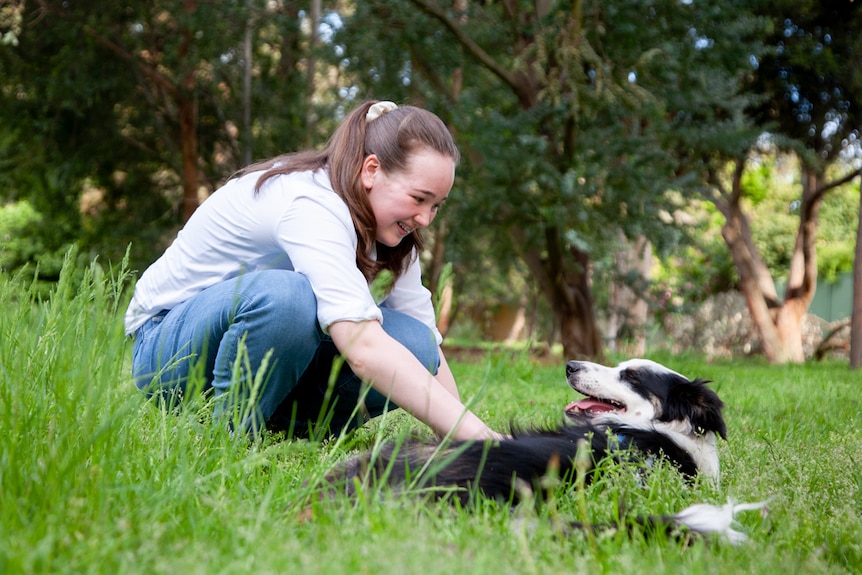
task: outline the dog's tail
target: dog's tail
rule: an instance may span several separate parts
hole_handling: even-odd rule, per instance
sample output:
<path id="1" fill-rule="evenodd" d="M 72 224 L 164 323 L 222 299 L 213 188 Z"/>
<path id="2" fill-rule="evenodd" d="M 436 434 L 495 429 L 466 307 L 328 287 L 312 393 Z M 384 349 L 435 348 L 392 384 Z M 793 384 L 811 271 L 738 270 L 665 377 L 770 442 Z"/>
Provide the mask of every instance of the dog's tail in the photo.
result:
<path id="1" fill-rule="evenodd" d="M 737 529 L 736 515 L 742 511 L 759 510 L 764 517 L 767 512 L 768 500 L 755 503 L 745 503 L 737 504 L 731 501 L 724 505 L 695 504 L 673 515 L 652 516 L 635 518 L 633 523 L 644 527 L 650 531 L 662 531 L 674 536 L 683 536 L 690 534 L 716 536 L 734 545 L 747 541 L 748 536 Z M 619 528 L 617 525 L 589 525 L 577 522 L 567 524 L 571 530 L 581 530 L 593 533 Z"/>
<path id="2" fill-rule="evenodd" d="M 735 518 L 739 512 L 755 510 L 760 511 L 762 517 L 766 517 L 768 500 L 759 502 L 753 503 L 735 503 L 731 501 L 721 506 L 705 504 L 695 504 L 679 512 L 671 517 L 675 525 L 693 532 L 701 534 L 716 534 L 732 544 L 744 543 L 748 539 L 746 534 L 733 528 L 738 525 Z"/>

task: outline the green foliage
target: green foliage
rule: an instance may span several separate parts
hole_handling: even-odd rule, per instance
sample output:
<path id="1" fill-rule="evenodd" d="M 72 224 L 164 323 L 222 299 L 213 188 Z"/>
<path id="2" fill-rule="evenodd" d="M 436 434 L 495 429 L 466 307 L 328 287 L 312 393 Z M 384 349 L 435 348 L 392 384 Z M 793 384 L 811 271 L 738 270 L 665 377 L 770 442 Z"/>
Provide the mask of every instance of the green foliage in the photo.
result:
<path id="1" fill-rule="evenodd" d="M 836 281 L 841 273 L 852 272 L 855 260 L 855 253 L 854 246 L 847 243 L 839 245 L 826 245 L 818 248 L 818 279 L 831 283 Z"/>
<path id="2" fill-rule="evenodd" d="M 855 259 L 855 240 L 857 231 L 860 196 L 860 183 L 858 179 L 843 187 L 831 192 L 825 197 L 821 208 L 818 235 L 818 248 L 817 259 L 819 276 L 826 281 L 835 281 L 838 274 L 852 272 Z"/>
<path id="3" fill-rule="evenodd" d="M 43 249 L 39 238 L 27 237 L 26 232 L 41 223 L 43 217 L 35 211 L 29 202 L 22 201 L 13 203 L 0 207 L 0 270 L 8 271 L 16 269 L 28 261 L 35 258 Z"/>
<path id="4" fill-rule="evenodd" d="M 243 34 L 246 22 L 252 26 L 256 46 L 251 107 L 255 115 L 253 160 L 295 149 L 309 142 L 305 121 L 306 76 L 298 64 L 303 55 L 298 7 L 236 0 L 202 5 L 178 0 L 148 0 L 144 2 L 115 2 L 95 10 L 86 3 L 45 3 L 36 18 L 24 18 L 15 29 L 17 42 L 0 46 L 0 120 L 5 128 L 0 136 L 0 181 L 3 185 L 2 201 L 26 199 L 42 214 L 50 214 L 51 223 L 39 231 L 40 237 L 52 251 L 75 242 L 86 251 L 112 259 L 121 257 L 132 242 L 132 266 L 140 270 L 157 257 L 172 238 L 182 220 L 182 148 L 195 144 L 201 176 L 196 184 L 211 191 L 244 162 L 243 103 Z M 178 102 L 191 100 L 195 111 L 194 142 L 183 132 Z"/>
<path id="5" fill-rule="evenodd" d="M 43 277 L 56 280 L 63 252 L 74 242 L 84 254 L 118 262 L 131 243 L 130 269 L 142 270 L 169 244 L 181 222 L 182 140 L 176 102 L 180 96 L 194 100 L 201 188 L 214 189 L 244 161 L 249 128 L 254 159 L 321 143 L 348 108 L 363 98 L 385 98 L 429 107 L 451 125 L 464 156 L 450 203 L 440 217 L 447 222 L 446 259 L 452 262 L 457 294 L 465 304 L 515 302 L 542 292 L 519 255 L 536 246 L 536 258 L 568 271 L 580 265 L 567 255 L 570 249 L 588 253 L 599 288 L 613 280 L 612 258 L 623 236 L 648 236 L 661 257 L 684 256 L 665 263 L 661 287 L 690 285 L 686 300 L 730 284 L 734 277 L 713 226 L 704 239 L 662 216 L 702 189 L 701 174 L 750 149 L 765 129 L 782 145 L 810 159 L 817 152 L 830 161 L 858 139 L 859 66 L 858 10 L 853 3 L 740 1 L 655 3 L 647 0 L 528 2 L 475 2 L 463 4 L 400 0 L 327 4 L 322 29 L 334 33 L 318 46 L 310 46 L 304 4 L 237 0 L 205 4 L 171 0 L 108 3 L 96 10 L 82 2 L 47 2 L 32 19 L 20 1 L 0 9 L 3 37 L 0 52 L 0 180 L 3 202 L 27 202 L 42 218 L 1 248 L 4 270 L 37 263 Z M 763 163 L 744 175 L 745 198 L 766 216 L 756 218 L 755 240 L 771 270 L 784 270 L 795 239 L 794 195 L 785 195 L 781 166 Z M 820 270 L 825 277 L 847 268 L 853 204 L 843 195 L 834 211 L 828 198 L 822 209 Z M 244 31 L 253 33 L 251 126 L 243 126 Z M 488 59 L 480 58 L 424 7 L 439 5 Z M 526 75 L 535 82 L 518 91 L 510 83 Z M 812 144 L 833 123 L 836 132 Z M 551 305 L 540 301 L 538 315 Z"/>
<path id="6" fill-rule="evenodd" d="M 672 309 L 684 303 L 694 304 L 717 292 L 733 289 L 737 281 L 737 274 L 721 234 L 724 218 L 710 202 L 691 202 L 684 207 L 688 223 L 679 227 L 684 241 L 679 248 L 662 255 L 661 263 L 656 270 L 656 282 L 652 291 L 655 303 L 676 301 Z M 746 211 L 751 222 L 752 239 L 773 278 L 778 279 L 786 277 L 799 228 L 799 204 L 800 188 L 797 162 L 792 156 L 763 153 L 751 159 L 743 178 Z M 839 274 L 851 271 L 853 267 L 859 197 L 858 180 L 828 193 L 824 198 L 820 212 L 817 240 L 818 278 L 833 282 Z M 835 170 L 840 172 L 845 166 L 836 166 Z"/>
<path id="7" fill-rule="evenodd" d="M 704 240 L 697 245 L 686 246 L 674 256 L 666 258 L 656 271 L 653 284 L 650 290 L 655 312 L 688 310 L 715 294 L 733 290 L 737 281 L 737 276 L 731 259 L 720 239 L 714 239 L 710 242 Z"/>
<path id="8" fill-rule="evenodd" d="M 25 200 L 0 206 L 0 275 L 25 283 L 33 280 L 34 286 L 41 286 L 41 290 L 44 294 L 59 277 L 65 255 L 69 248 L 68 244 L 52 249 L 47 242 L 51 235 L 44 231 L 50 224 L 42 213 L 37 212 L 29 202 Z"/>
<path id="9" fill-rule="evenodd" d="M 776 178 L 771 165 L 767 162 L 762 162 L 752 167 L 748 168 L 743 175 L 741 184 L 746 198 L 755 206 L 761 203 L 765 199 L 770 196 L 771 187 Z"/>
<path id="10" fill-rule="evenodd" d="M 612 260 L 621 238 L 648 237 L 661 255 L 675 252 L 686 235 L 660 215 L 676 207 L 667 193 L 669 189 L 690 197 L 698 188 L 697 176 L 681 167 L 692 157 L 709 157 L 718 148 L 739 152 L 748 148 L 761 131 L 745 124 L 743 110 L 756 99 L 739 93 L 739 77 L 751 71 L 750 59 L 760 53 L 756 38 L 767 22 L 736 1 L 706 6 L 684 3 L 657 4 L 638 0 L 615 2 L 556 2 L 542 16 L 534 3 L 470 3 L 463 12 L 443 7 L 441 17 L 430 17 L 438 3 L 414 2 L 360 2 L 337 37 L 349 55 L 347 68 L 373 96 L 390 93 L 420 100 L 451 123 L 465 154 L 447 211 L 447 258 L 453 261 L 459 296 L 474 301 L 509 301 L 525 294 L 543 293 L 519 256 L 540 260 L 554 280 L 583 264 L 571 256 L 572 250 L 588 255 L 595 286 L 612 281 Z"/>
<path id="11" fill-rule="evenodd" d="M 388 270 L 384 270 L 379 273 L 370 286 L 371 292 L 376 301 L 381 301 L 391 290 L 394 283 L 394 274 Z"/>
<path id="12" fill-rule="evenodd" d="M 644 477 L 631 467 L 602 462 L 602 477 L 585 489 L 556 488 L 544 506 L 523 505 L 513 512 L 503 505 L 481 499 L 473 510 L 424 501 L 416 494 L 366 488 L 356 500 L 315 498 L 315 484 L 339 459 L 388 439 L 429 432 L 400 411 L 365 425 L 350 436 L 326 444 L 266 437 L 251 443 L 232 438 L 207 424 L 212 405 L 194 400 L 171 414 L 155 407 L 135 390 L 129 374 L 130 341 L 122 335 L 125 271 L 109 274 L 96 265 L 77 269 L 70 259 L 49 299 L 21 301 L 19 288 L 0 278 L 0 518 L 0 571 L 7 573 L 319 573 L 396 572 L 409 574 L 598 572 L 703 573 L 854 573 L 862 560 L 862 476 L 859 465 L 862 434 L 846 422 L 856 420 L 857 377 L 843 365 L 827 363 L 778 367 L 756 362 L 708 364 L 694 357 L 655 357 L 685 374 L 709 378 L 726 403 L 729 441 L 720 445 L 723 478 L 719 487 L 701 481 L 689 486 L 669 467 L 660 464 Z M 477 413 L 495 427 L 555 424 L 573 392 L 565 385 L 561 358 L 542 364 L 522 352 L 491 353 L 475 361 L 450 361 L 463 395 Z M 741 502 L 771 498 L 768 515 L 741 514 L 739 528 L 749 534 L 752 542 L 735 548 L 717 541 L 681 542 L 658 535 L 612 533 L 594 539 L 558 529 L 558 520 L 616 521 L 622 506 L 629 515 L 671 513 L 695 502 L 722 504 L 729 498 Z"/>
<path id="13" fill-rule="evenodd" d="M 772 158 L 763 154 L 754 168 L 754 172 L 761 172 L 766 164 L 771 166 L 772 176 L 768 182 L 769 193 L 758 202 L 751 205 L 752 234 L 753 240 L 774 278 L 786 277 L 799 228 L 799 208 L 800 186 L 797 173 L 798 164 L 787 157 Z M 858 180 L 825 194 L 820 210 L 817 234 L 817 255 L 818 275 L 828 281 L 833 281 L 838 274 L 851 271 L 853 266 L 859 199 Z M 843 166 L 836 166 L 836 172 L 847 168 Z"/>
<path id="14" fill-rule="evenodd" d="M 771 33 L 763 38 L 764 43 L 772 48 L 762 59 L 756 72 L 747 78 L 746 86 L 767 97 L 750 111 L 760 125 L 775 124 L 775 132 L 787 137 L 789 145 L 800 151 L 805 162 L 819 172 L 842 154 L 852 153 L 853 141 L 858 138 L 862 106 L 862 77 L 857 66 L 862 48 L 857 31 L 862 21 L 862 10 L 852 2 L 830 2 L 778 0 L 757 7 L 755 11 L 774 21 Z"/>

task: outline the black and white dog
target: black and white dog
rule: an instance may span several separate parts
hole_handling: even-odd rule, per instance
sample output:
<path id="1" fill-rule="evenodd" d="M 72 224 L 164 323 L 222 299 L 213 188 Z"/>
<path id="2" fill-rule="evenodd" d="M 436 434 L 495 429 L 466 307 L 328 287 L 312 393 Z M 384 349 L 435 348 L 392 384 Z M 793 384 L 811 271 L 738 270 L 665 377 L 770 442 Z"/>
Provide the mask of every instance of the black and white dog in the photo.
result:
<path id="1" fill-rule="evenodd" d="M 719 477 L 717 438 L 726 439 L 726 427 L 722 414 L 723 403 L 715 392 L 706 386 L 707 380 L 692 380 L 651 360 L 633 359 L 612 368 L 589 362 L 569 361 L 566 365 L 566 378 L 571 387 L 587 397 L 566 406 L 564 423 L 551 429 L 514 430 L 509 438 L 494 442 L 457 441 L 438 443 L 410 440 L 385 444 L 342 463 L 325 477 L 331 487 L 341 486 L 351 496 L 363 485 L 382 483 L 396 489 L 426 489 L 435 496 L 451 496 L 468 505 L 477 492 L 515 504 L 526 487 L 530 491 L 540 487 L 542 479 L 550 474 L 567 483 L 575 482 L 579 469 L 587 482 L 598 461 L 608 456 L 626 460 L 637 458 L 648 461 L 664 458 L 675 466 L 687 477 L 703 476 L 717 482 Z M 649 523 L 671 526 L 683 525 L 696 532 L 722 532 L 732 540 L 745 536 L 731 529 L 734 514 L 739 510 L 761 508 L 762 504 L 728 505 L 721 507 L 695 505 L 674 516 L 648 519 Z"/>
<path id="2" fill-rule="evenodd" d="M 717 438 L 726 439 L 726 427 L 722 414 L 723 403 L 715 392 L 705 386 L 709 381 L 700 379 L 690 380 L 678 373 L 650 360 L 633 359 L 612 368 L 592 363 L 569 361 L 566 366 L 567 381 L 572 388 L 588 397 L 567 406 L 565 415 L 574 423 L 566 430 L 592 433 L 592 451 L 595 456 L 608 451 L 607 443 L 602 441 L 610 435 L 615 437 L 620 447 L 632 448 L 648 457 L 664 456 L 688 477 L 700 475 L 718 482 L 719 468 Z"/>

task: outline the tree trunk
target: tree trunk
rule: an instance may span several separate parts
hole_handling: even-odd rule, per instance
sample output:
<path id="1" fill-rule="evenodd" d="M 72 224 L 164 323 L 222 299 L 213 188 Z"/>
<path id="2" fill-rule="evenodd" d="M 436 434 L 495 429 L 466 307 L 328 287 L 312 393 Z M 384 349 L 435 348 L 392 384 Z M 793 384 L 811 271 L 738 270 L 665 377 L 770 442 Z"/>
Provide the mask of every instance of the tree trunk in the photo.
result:
<path id="1" fill-rule="evenodd" d="M 589 278 L 590 262 L 588 253 L 573 249 L 567 255 L 561 246 L 558 230 L 549 229 L 546 238 L 546 245 L 537 247 L 534 243 L 525 241 L 526 234 L 518 230 L 511 230 L 523 240 L 518 244 L 525 247 L 523 257 L 554 312 L 565 354 L 570 358 L 588 358 L 599 361 L 603 358 L 601 336 L 596 319 Z M 513 39 L 513 52 L 520 63 L 508 68 L 485 50 L 463 28 L 461 19 L 451 18 L 439 3 L 428 0 L 411 0 L 419 9 L 435 18 L 451 31 L 461 46 L 480 66 L 499 78 L 514 94 L 523 110 L 530 110 L 540 104 L 543 91 L 547 89 L 533 65 L 535 61 L 535 37 L 527 31 Z M 542 0 L 533 5 L 531 14 L 527 5 L 521 6 L 514 2 L 505 3 L 507 16 L 524 24 L 538 21 L 547 16 L 554 2 Z M 555 158 L 563 171 L 568 169 L 572 143 L 575 137 L 573 122 L 564 135 L 560 135 L 559 126 L 549 127 L 545 134 L 552 149 L 557 149 L 561 138 L 569 149 Z M 572 19 L 568 24 L 579 29 L 582 15 L 579 1 L 575 6 Z M 455 8 L 466 7 L 466 3 L 455 0 Z M 421 58 L 416 58 L 414 64 L 421 68 Z M 547 249 L 547 257 L 541 254 L 542 249 Z"/>
<path id="2" fill-rule="evenodd" d="M 534 278 L 538 283 L 554 314 L 556 323 L 559 327 L 564 356 L 568 359 L 589 359 L 601 362 L 604 358 L 600 332 L 596 318 L 589 278 L 590 264 L 589 254 L 573 247 L 565 251 L 561 250 L 561 241 L 555 228 L 546 229 L 547 251 L 544 257 L 540 248 L 534 247 L 527 249 L 522 255 Z M 521 236 L 521 230 L 513 230 L 514 235 Z"/>
<path id="3" fill-rule="evenodd" d="M 730 189 L 716 205 L 726 218 L 721 232 L 731 252 L 740 280 L 740 289 L 745 297 L 754 323 L 761 337 L 764 353 L 771 363 L 801 362 L 805 360 L 802 344 L 802 322 L 815 293 L 817 276 L 816 241 L 820 207 L 825 193 L 846 181 L 846 177 L 827 184 L 823 183 L 823 174 L 808 166 L 802 165 L 802 200 L 800 206 L 800 221 L 793 253 L 791 257 L 786 290 L 782 301 L 778 302 L 768 269 L 754 246 L 748 221 L 741 207 L 742 190 L 741 179 L 744 168 L 744 160 L 738 160 Z"/>
<path id="4" fill-rule="evenodd" d="M 790 359 L 784 349 L 777 329 L 773 321 L 773 314 L 768 303 L 767 298 L 757 280 L 757 269 L 766 269 L 757 252 L 752 253 L 747 247 L 743 238 L 744 230 L 749 229 L 743 223 L 747 217 L 739 210 L 733 210 L 722 228 L 722 234 L 729 249 L 739 277 L 739 284 L 740 290 L 746 300 L 752 320 L 761 337 L 764 353 L 771 362 L 784 363 Z"/>
<path id="5" fill-rule="evenodd" d="M 566 273 L 558 275 L 553 279 L 551 300 L 560 322 L 560 334 L 564 355 L 568 359 L 588 358 L 602 363 L 604 356 L 600 332 L 595 314 L 595 308 L 589 278 L 590 265 L 589 254 L 571 247 L 570 252 L 576 262 L 567 266 Z"/>
<path id="6" fill-rule="evenodd" d="M 243 134 L 242 141 L 242 151 L 243 165 L 249 165 L 253 159 L 252 146 L 253 140 L 251 103 L 252 93 L 253 49 L 253 40 L 255 21 L 253 14 L 253 0 L 246 0 L 246 9 L 245 30 L 243 42 L 243 62 L 242 123 Z"/>
<path id="7" fill-rule="evenodd" d="M 858 214 L 858 223 L 856 239 L 853 281 L 853 291 L 850 333 L 850 369 L 857 369 L 862 367 L 862 178 L 860 178 L 860 204 Z"/>
<path id="8" fill-rule="evenodd" d="M 183 220 L 187 221 L 199 204 L 198 192 L 200 181 L 198 162 L 197 121 L 197 86 L 195 75 L 197 68 L 196 63 L 192 62 L 193 56 L 194 32 L 187 28 L 182 31 L 178 52 L 179 58 L 177 69 L 188 70 L 177 83 L 160 71 L 159 67 L 129 51 L 90 27 L 84 26 L 83 31 L 112 52 L 139 69 L 142 76 L 146 81 L 141 86 L 147 91 L 154 89 L 161 91 L 158 98 L 153 98 L 154 102 L 163 97 L 176 105 L 180 144 L 179 151 L 181 159 L 180 174 L 183 190 Z M 184 0 L 183 8 L 189 18 L 196 10 L 196 0 Z M 172 119 L 172 114 L 166 113 Z"/>
<path id="9" fill-rule="evenodd" d="M 188 70 L 182 79 L 176 96 L 179 118 L 182 164 L 183 194 L 183 218 L 184 222 L 188 220 L 199 205 L 198 191 L 199 183 L 197 147 L 197 112 L 195 71 L 197 67 L 190 62 L 194 37 L 193 30 L 185 29 L 182 34 L 182 39 L 179 49 L 179 67 Z M 186 13 L 190 16 L 196 11 L 196 0 L 185 0 L 183 5 Z"/>
<path id="10" fill-rule="evenodd" d="M 183 175 L 183 221 L 187 221 L 198 207 L 199 203 L 198 191 L 199 183 L 196 128 L 197 124 L 197 116 L 196 105 L 190 93 L 183 91 L 178 100 L 182 159 Z"/>
<path id="11" fill-rule="evenodd" d="M 800 221 L 793 253 L 791 259 L 787 285 L 782 306 L 777 311 L 775 322 L 778 334 L 788 361 L 800 363 L 805 359 L 802 344 L 802 322 L 816 291 L 817 271 L 817 264 L 815 244 L 819 219 L 819 211 L 822 203 L 823 175 L 803 165 L 802 170 L 802 201 L 800 207 Z"/>
<path id="12" fill-rule="evenodd" d="M 620 334 L 631 336 L 630 343 L 624 350 L 625 355 L 641 357 L 646 353 L 646 323 L 648 315 L 648 304 L 642 296 L 643 288 L 650 277 L 653 261 L 651 244 L 647 238 L 641 236 L 633 242 L 625 242 L 627 249 L 621 251 L 614 257 L 617 277 L 610 285 L 607 338 L 609 348 L 613 351 L 618 351 Z M 633 282 L 627 280 L 633 273 L 637 279 Z"/>
<path id="13" fill-rule="evenodd" d="M 777 296 L 768 270 L 753 243 L 747 217 L 742 210 L 741 202 L 742 188 L 741 183 L 745 165 L 744 159 L 739 159 L 736 164 L 729 194 L 724 192 L 722 201 L 716 201 L 716 205 L 725 217 L 725 223 L 722 228 L 722 235 L 729 249 L 739 277 L 740 290 L 746 300 L 752 320 L 761 337 L 765 355 L 772 361 L 777 361 L 784 353 L 770 308 L 778 305 Z M 716 188 L 722 189 L 720 182 L 715 181 Z M 764 280 L 763 275 L 769 278 L 768 282 Z"/>
<path id="14" fill-rule="evenodd" d="M 447 219 L 443 216 L 435 220 L 434 233 L 429 246 L 430 258 L 427 276 L 428 288 L 435 299 L 435 305 L 438 312 L 437 325 L 442 335 L 446 335 L 452 320 L 454 297 L 451 277 L 444 277 L 444 270 L 446 269 L 445 248 L 448 234 Z"/>
<path id="15" fill-rule="evenodd" d="M 312 0 L 309 16 L 310 24 L 310 28 L 309 47 L 307 51 L 306 68 L 306 107 L 307 105 L 305 130 L 306 138 L 306 146 L 311 147 L 314 141 L 315 116 L 312 104 L 316 91 L 316 53 L 319 43 L 319 29 L 322 9 L 321 0 Z"/>
<path id="16" fill-rule="evenodd" d="M 795 298 L 787 301 L 775 311 L 775 324 L 780 346 L 777 353 L 768 359 L 774 363 L 804 363 L 805 357 L 802 342 L 802 323 L 808 308 L 808 304 L 799 299 Z"/>

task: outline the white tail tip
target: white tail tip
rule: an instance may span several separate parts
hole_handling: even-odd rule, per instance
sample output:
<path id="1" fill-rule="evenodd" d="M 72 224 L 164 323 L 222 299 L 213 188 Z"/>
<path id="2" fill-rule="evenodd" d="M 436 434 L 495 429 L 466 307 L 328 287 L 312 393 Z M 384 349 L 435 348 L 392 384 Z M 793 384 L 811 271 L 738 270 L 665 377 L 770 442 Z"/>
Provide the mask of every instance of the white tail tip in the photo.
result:
<path id="1" fill-rule="evenodd" d="M 749 538 L 746 534 L 733 528 L 738 525 L 735 519 L 737 513 L 750 510 L 760 510 L 762 516 L 766 517 L 768 500 L 759 502 L 736 504 L 731 501 L 724 505 L 720 506 L 705 504 L 695 504 L 674 515 L 673 518 L 678 526 L 683 526 L 695 532 L 703 534 L 718 534 L 732 544 L 739 544 L 744 542 Z"/>

